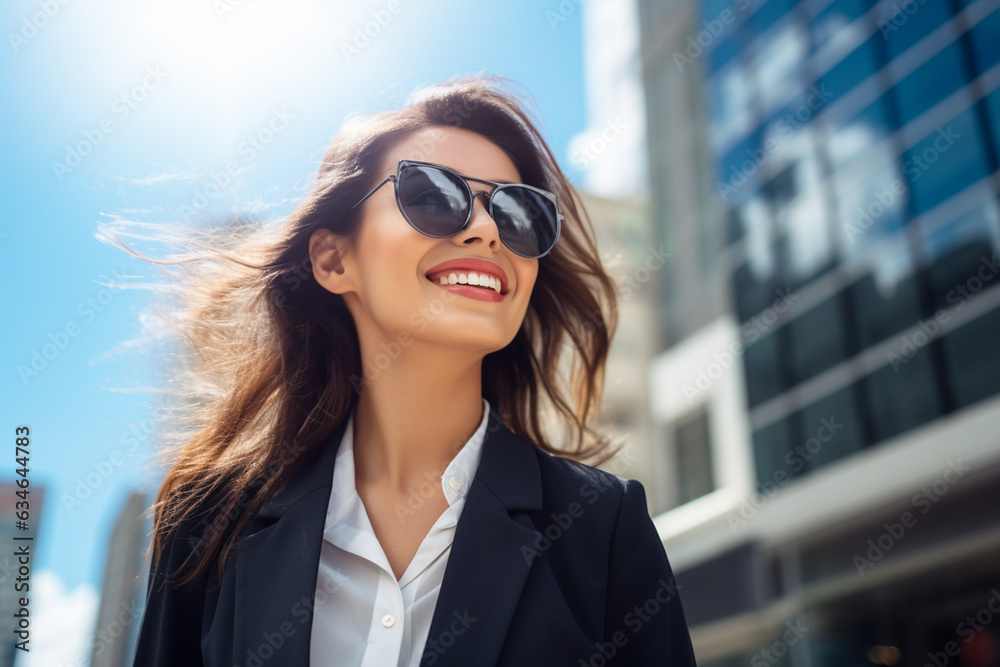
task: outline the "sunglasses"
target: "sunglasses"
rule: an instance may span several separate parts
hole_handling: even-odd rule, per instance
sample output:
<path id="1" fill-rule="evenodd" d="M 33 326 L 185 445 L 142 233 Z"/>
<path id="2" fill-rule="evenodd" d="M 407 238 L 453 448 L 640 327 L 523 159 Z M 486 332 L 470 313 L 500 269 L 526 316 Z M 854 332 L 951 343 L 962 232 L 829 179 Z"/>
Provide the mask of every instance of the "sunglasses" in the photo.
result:
<path id="1" fill-rule="evenodd" d="M 396 174 L 388 176 L 351 208 L 357 208 L 388 181 L 393 181 L 396 203 L 403 216 L 412 227 L 424 235 L 435 238 L 453 237 L 466 228 L 471 219 L 475 197 L 487 194 L 487 211 L 497 225 L 501 241 L 515 254 L 528 258 L 539 258 L 550 252 L 558 240 L 563 216 L 558 209 L 555 195 L 545 190 L 522 184 L 494 182 L 465 176 L 441 165 L 404 159 L 399 161 Z M 480 191 L 473 193 L 467 180 L 494 186 L 492 192 Z"/>

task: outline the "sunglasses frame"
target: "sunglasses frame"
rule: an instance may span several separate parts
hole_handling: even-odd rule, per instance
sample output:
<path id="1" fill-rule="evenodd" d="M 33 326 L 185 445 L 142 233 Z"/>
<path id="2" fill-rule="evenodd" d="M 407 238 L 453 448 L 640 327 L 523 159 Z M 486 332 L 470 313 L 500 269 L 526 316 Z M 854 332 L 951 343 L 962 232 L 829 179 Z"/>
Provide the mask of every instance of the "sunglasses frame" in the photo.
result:
<path id="1" fill-rule="evenodd" d="M 564 218 L 559 208 L 555 194 L 543 189 L 521 183 L 500 183 L 466 176 L 442 165 L 426 162 L 404 159 L 398 161 L 396 173 L 388 176 L 384 179 L 352 207 L 353 211 L 389 181 L 394 182 L 394 195 L 397 207 L 409 225 L 422 234 L 434 238 L 452 238 L 468 227 L 472 217 L 476 196 L 487 195 L 487 210 L 491 218 L 496 222 L 493 213 L 493 200 L 496 193 L 506 188 L 524 188 L 541 195 L 551 201 L 556 213 L 556 227 L 552 245 L 544 253 L 534 256 L 527 256 L 513 249 L 507 242 L 498 224 L 497 227 L 500 238 L 506 247 L 517 255 L 531 259 L 544 257 L 554 248 L 560 238 L 561 222 Z M 467 216 L 461 227 L 452 234 L 441 236 L 430 234 L 419 228 L 408 216 L 400 200 L 398 187 L 402 170 L 411 166 L 418 166 L 434 168 L 451 174 L 461 181 L 467 192 L 470 204 Z M 483 190 L 473 192 L 467 181 L 490 185 L 494 188 L 490 193 Z"/>

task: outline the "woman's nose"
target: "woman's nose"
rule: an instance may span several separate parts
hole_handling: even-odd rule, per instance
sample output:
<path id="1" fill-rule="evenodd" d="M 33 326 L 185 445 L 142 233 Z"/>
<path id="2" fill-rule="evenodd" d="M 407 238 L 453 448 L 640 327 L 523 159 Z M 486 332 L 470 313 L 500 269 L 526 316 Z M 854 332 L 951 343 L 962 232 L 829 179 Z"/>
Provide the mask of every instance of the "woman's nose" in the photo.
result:
<path id="1" fill-rule="evenodd" d="M 489 192 L 481 190 L 481 191 L 474 192 L 472 197 L 473 205 L 474 206 L 477 197 L 481 195 L 485 197 L 483 204 L 484 210 L 488 210 Z"/>
<path id="2" fill-rule="evenodd" d="M 468 232 L 471 230 L 478 235 L 485 236 L 488 243 L 494 240 L 499 241 L 499 230 L 495 222 L 489 214 L 488 207 L 489 193 L 485 191 L 474 192 L 472 197 L 473 205 L 472 217 L 465 231 Z M 481 203 L 482 211 L 476 211 L 476 202 L 480 195 L 486 195 Z M 479 218 L 484 218 L 484 223 L 489 226 L 485 228 L 479 227 L 478 222 Z"/>

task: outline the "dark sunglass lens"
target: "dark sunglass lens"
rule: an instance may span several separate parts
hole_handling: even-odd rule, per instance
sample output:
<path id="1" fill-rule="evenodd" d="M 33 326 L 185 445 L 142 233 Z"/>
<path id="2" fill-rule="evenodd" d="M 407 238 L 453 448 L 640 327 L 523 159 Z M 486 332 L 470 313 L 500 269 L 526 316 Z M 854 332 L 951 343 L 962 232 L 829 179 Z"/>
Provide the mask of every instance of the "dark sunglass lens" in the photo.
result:
<path id="1" fill-rule="evenodd" d="M 558 226 L 556 206 L 551 200 L 540 193 L 524 187 L 511 186 L 503 188 L 496 192 L 493 198 L 493 214 L 501 235 L 510 248 L 523 256 L 536 257 L 546 253 L 556 243 Z"/>
<path id="2" fill-rule="evenodd" d="M 454 235 L 461 229 L 468 215 L 469 207 L 469 199 L 464 182 L 448 172 L 431 167 L 414 165 L 404 167 L 399 177 L 398 189 L 400 203 L 411 223 L 426 234 L 441 237 Z"/>

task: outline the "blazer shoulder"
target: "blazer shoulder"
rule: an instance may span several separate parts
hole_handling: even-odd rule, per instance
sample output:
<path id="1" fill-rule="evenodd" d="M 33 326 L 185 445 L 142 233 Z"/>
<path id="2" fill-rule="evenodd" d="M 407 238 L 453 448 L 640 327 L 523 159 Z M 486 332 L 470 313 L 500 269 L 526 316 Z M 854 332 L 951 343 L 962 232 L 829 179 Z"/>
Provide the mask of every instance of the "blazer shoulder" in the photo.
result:
<path id="1" fill-rule="evenodd" d="M 666 664 L 675 667 L 697 667 L 677 583 L 662 543 L 648 510 L 644 486 L 639 482 L 537 449 L 542 478 L 544 505 L 541 533 L 547 540 L 536 544 L 540 555 L 552 560 L 554 576 L 568 583 L 561 588 L 576 607 L 584 608 L 600 599 L 598 624 L 602 629 L 600 647 L 613 643 L 617 648 L 614 658 L 604 661 L 609 666 Z M 592 657 L 608 655 L 595 652 Z"/>
<path id="2" fill-rule="evenodd" d="M 640 501 L 642 511 L 646 513 L 645 490 L 638 480 L 623 477 L 587 464 L 550 453 L 538 447 L 534 447 L 539 464 L 543 489 L 543 500 L 546 510 L 566 507 L 576 501 L 585 507 L 598 509 L 597 515 L 604 521 L 611 521 L 612 525 L 623 510 L 636 504 L 630 501 L 626 506 L 625 501 L 636 496 Z"/>

